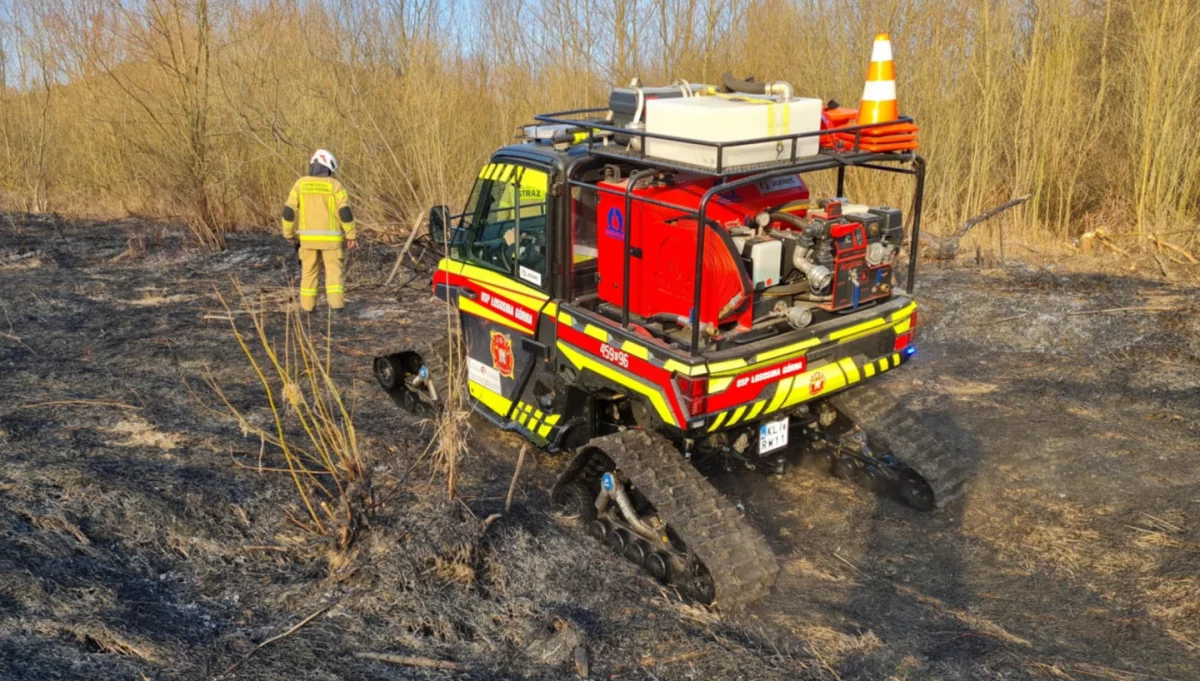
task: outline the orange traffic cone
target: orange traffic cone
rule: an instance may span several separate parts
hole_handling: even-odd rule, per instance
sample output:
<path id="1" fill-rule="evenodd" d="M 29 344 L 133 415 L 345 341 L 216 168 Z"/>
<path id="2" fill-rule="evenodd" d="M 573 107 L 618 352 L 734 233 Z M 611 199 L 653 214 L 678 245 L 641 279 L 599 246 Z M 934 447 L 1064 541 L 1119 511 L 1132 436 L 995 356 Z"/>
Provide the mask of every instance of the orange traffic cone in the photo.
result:
<path id="1" fill-rule="evenodd" d="M 862 96 L 857 121 L 858 125 L 867 125 L 893 121 L 899 118 L 895 80 L 895 72 L 890 36 L 884 32 L 876 35 L 867 77 Z"/>
<path id="2" fill-rule="evenodd" d="M 860 105 L 857 112 L 856 125 L 869 126 L 856 133 L 838 133 L 834 136 L 841 144 L 842 150 L 877 152 L 900 151 L 916 149 L 918 145 L 916 140 L 917 126 L 910 123 L 896 122 L 900 117 L 897 101 L 894 64 L 890 36 L 884 32 L 875 36 L 871 59 Z"/>

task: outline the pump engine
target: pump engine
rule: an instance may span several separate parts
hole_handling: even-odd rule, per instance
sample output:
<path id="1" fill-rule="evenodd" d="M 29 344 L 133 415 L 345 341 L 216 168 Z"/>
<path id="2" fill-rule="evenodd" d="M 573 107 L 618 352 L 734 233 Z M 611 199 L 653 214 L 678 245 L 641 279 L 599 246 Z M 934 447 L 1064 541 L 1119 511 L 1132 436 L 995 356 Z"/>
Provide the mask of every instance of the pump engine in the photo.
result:
<path id="1" fill-rule="evenodd" d="M 802 277 L 808 284 L 810 297 L 823 309 L 831 311 L 854 309 L 865 303 L 887 297 L 892 287 L 892 264 L 903 237 L 902 215 L 898 209 L 888 207 L 870 208 L 863 206 L 850 206 L 851 213 L 840 199 L 823 202 L 820 210 L 809 212 L 806 220 L 787 213 L 775 213 L 770 216 L 776 228 L 769 231 L 770 235 L 784 243 L 782 268 L 785 281 Z"/>

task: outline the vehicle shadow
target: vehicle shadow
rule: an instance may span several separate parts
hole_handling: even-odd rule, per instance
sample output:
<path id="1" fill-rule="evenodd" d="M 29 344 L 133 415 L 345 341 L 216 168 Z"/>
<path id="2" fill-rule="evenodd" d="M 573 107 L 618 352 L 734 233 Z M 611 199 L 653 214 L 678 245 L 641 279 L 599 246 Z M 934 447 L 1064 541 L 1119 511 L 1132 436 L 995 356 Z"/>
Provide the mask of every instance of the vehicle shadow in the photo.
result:
<path id="1" fill-rule="evenodd" d="M 775 592 L 759 611 L 746 618 L 781 640 L 798 640 L 841 679 L 906 678 L 997 678 L 1044 678 L 1046 674 L 1108 674 L 1108 678 L 1193 678 L 1196 656 L 1184 637 L 1189 625 L 1174 617 L 1195 605 L 1183 587 L 1197 568 L 1195 556 L 1177 548 L 1188 542 L 1187 524 L 1170 512 L 1186 507 L 1198 487 L 1194 473 L 1154 478 L 1163 466 L 1182 465 L 1184 445 L 1170 446 L 1188 435 L 1183 422 L 1149 435 L 1139 415 L 1121 415 L 1135 405 L 1153 415 L 1168 405 L 1184 414 L 1197 406 L 1196 394 L 1135 385 L 1122 370 L 1101 378 L 1090 376 L 1046 378 L 1044 357 L 1026 369 L 1014 358 L 1011 370 L 970 368 L 946 357 L 935 360 L 948 377 L 972 376 L 969 388 L 983 395 L 952 394 L 918 365 L 897 393 L 939 437 L 959 444 L 971 483 L 963 497 L 936 513 L 920 513 L 811 472 L 795 471 L 764 483 L 752 473 L 717 482 L 745 501 L 750 516 L 769 538 L 783 567 Z M 1179 531 L 1152 533 L 1146 518 L 1172 518 Z M 1176 603 L 1162 600 L 1178 592 Z"/>

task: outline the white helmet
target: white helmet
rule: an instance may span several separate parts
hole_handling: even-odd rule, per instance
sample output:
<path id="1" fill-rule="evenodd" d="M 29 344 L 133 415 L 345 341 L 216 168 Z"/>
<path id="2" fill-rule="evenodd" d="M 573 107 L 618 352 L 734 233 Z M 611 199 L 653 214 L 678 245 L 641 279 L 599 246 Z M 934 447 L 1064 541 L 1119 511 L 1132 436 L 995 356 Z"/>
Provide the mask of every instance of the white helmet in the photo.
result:
<path id="1" fill-rule="evenodd" d="M 327 168 L 332 172 L 336 172 L 338 166 L 337 161 L 332 153 L 324 149 L 318 149 L 313 155 L 310 160 L 310 164 L 317 163 Z"/>

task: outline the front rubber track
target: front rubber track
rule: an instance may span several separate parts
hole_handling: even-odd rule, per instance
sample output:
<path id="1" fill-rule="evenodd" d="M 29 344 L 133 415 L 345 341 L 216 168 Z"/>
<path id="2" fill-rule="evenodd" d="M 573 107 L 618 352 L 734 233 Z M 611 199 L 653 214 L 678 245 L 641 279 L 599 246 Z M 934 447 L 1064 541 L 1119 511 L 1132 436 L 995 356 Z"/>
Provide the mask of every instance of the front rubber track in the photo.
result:
<path id="1" fill-rule="evenodd" d="M 886 387 L 887 380 L 877 379 L 873 382 L 860 385 L 829 399 L 834 408 L 868 434 L 870 440 L 879 442 L 926 481 L 932 490 L 936 507 L 941 508 L 961 496 L 974 469 L 974 459 L 977 449 L 969 436 L 951 424 L 937 422 L 906 405 L 905 398 L 893 395 Z"/>
<path id="2" fill-rule="evenodd" d="M 763 537 L 731 502 L 714 488 L 679 452 L 668 439 L 642 430 L 628 430 L 592 440 L 588 445 L 604 452 L 656 509 L 658 516 L 683 540 L 688 550 L 707 566 L 715 587 L 715 606 L 734 609 L 759 600 L 768 594 L 776 579 L 779 569 L 773 554 Z"/>

